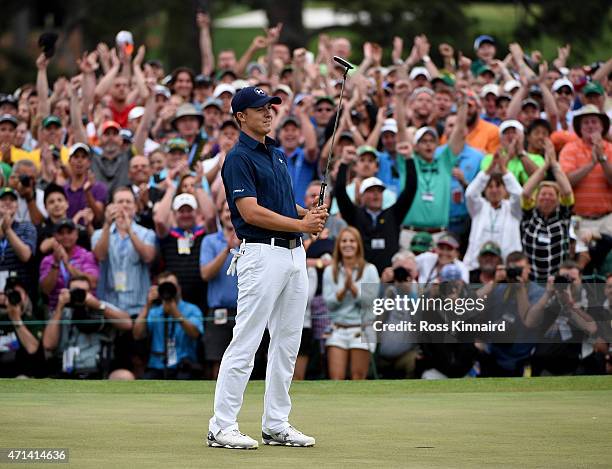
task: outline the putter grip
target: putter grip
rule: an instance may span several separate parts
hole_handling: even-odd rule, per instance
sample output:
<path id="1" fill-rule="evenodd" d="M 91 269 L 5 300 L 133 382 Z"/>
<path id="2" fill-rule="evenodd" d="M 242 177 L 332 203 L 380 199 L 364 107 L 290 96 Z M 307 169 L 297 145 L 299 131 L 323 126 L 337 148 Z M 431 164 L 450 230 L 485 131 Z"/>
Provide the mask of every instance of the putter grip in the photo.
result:
<path id="1" fill-rule="evenodd" d="M 320 207 L 324 204 L 325 193 L 327 185 L 324 181 L 321 185 L 320 193 L 319 196 L 318 205 L 316 205 Z"/>

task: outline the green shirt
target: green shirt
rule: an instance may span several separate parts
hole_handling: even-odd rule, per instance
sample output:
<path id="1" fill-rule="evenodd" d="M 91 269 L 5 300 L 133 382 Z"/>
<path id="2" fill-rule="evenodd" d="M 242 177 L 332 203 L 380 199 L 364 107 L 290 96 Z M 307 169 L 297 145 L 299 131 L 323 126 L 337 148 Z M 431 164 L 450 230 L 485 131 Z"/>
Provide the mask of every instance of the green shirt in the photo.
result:
<path id="1" fill-rule="evenodd" d="M 4 186 L 8 185 L 8 181 L 10 176 L 12 172 L 12 168 L 9 164 L 2 162 L 0 162 L 0 169 L 4 178 Z"/>
<path id="2" fill-rule="evenodd" d="M 507 168 L 516 178 L 521 185 L 525 184 L 529 177 L 519 157 L 514 157 L 508 161 Z M 541 155 L 529 153 L 526 153 L 529 158 L 539 167 L 541 167 L 545 164 L 545 160 Z M 489 168 L 493 159 L 493 155 L 489 154 L 482 159 L 480 169 L 484 171 Z"/>
<path id="3" fill-rule="evenodd" d="M 412 205 L 403 222 L 403 226 L 413 226 L 421 228 L 437 228 L 446 227 L 449 222 L 450 200 L 450 193 L 452 170 L 456 163 L 458 157 L 453 154 L 449 146 L 447 146 L 432 162 L 428 162 L 417 154 L 413 153 L 417 175 L 418 186 Z M 402 167 L 400 173 L 402 177 L 402 185 L 405 185 L 405 168 Z"/>

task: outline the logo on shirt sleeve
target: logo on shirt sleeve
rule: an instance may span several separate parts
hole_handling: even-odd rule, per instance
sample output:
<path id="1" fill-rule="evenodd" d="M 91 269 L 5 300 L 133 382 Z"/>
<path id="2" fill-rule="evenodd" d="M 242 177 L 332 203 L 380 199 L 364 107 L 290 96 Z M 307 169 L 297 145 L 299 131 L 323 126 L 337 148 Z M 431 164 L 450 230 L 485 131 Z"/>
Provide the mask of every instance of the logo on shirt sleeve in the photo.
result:
<path id="1" fill-rule="evenodd" d="M 232 192 L 236 193 L 240 193 L 244 192 L 244 189 L 236 189 Z"/>

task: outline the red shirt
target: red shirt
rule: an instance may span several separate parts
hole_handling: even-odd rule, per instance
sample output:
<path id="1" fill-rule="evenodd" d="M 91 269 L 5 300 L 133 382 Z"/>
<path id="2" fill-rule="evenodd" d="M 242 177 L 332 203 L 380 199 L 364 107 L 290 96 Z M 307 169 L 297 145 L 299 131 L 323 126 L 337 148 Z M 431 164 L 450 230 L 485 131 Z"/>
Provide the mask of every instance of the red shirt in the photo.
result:
<path id="1" fill-rule="evenodd" d="M 126 105 L 124 109 L 120 111 L 120 110 L 116 109 L 114 105 L 112 99 L 109 104 L 109 107 L 112 112 L 113 116 L 113 120 L 117 122 L 122 128 L 127 128 L 128 120 L 128 114 L 136 105 L 135 103 L 131 103 Z"/>

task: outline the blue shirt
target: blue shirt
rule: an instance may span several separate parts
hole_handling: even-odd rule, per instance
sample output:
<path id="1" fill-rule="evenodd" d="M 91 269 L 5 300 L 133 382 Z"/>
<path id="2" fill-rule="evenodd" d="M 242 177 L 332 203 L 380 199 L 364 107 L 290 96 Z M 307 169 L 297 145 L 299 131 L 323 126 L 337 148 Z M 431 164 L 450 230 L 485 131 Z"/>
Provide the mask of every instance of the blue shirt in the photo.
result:
<path id="1" fill-rule="evenodd" d="M 465 178 L 468 184 L 476 177 L 480 169 L 481 160 L 485 156 L 482 152 L 466 144 L 458 155 L 458 159 L 455 166 L 462 170 Z M 458 218 L 464 218 L 468 217 L 468 212 L 466 207 L 464 194 L 465 190 L 459 181 L 455 177 L 451 177 L 451 198 L 449 215 L 451 220 Z M 435 157 L 438 157 L 447 145 L 444 145 L 437 148 L 435 152 Z"/>
<path id="2" fill-rule="evenodd" d="M 152 307 L 147 317 L 147 328 L 151 341 L 151 352 L 148 364 L 149 367 L 155 369 L 164 369 L 163 359 L 164 355 L 164 320 L 163 305 Z M 178 364 L 184 359 L 193 361 L 197 361 L 197 349 L 198 339 L 193 339 L 188 336 L 182 326 L 177 322 L 168 322 L 168 339 L 174 339 Z M 202 315 L 201 311 L 196 305 L 180 300 L 178 304 L 178 310 L 188 321 L 195 325 L 202 335 L 204 331 Z M 175 368 L 175 365 L 167 368 Z"/>
<path id="3" fill-rule="evenodd" d="M 228 269 L 233 255 L 228 253 L 221 269 L 216 276 L 208 281 L 207 296 L 207 303 L 210 308 L 236 308 L 238 291 L 237 276 L 225 275 Z M 222 230 L 218 232 L 205 236 L 202 242 L 200 252 L 200 265 L 202 266 L 211 262 L 223 251 L 228 247 Z"/>
<path id="4" fill-rule="evenodd" d="M 302 205 L 304 202 L 305 194 L 309 184 L 313 180 L 317 166 L 317 162 L 310 162 L 305 158 L 304 148 L 298 147 L 291 154 L 287 155 L 287 164 L 293 187 L 296 202 Z"/>
<path id="5" fill-rule="evenodd" d="M 289 172 L 287 166 L 287 159 L 283 152 L 277 147 L 277 142 L 267 136 L 264 144 L 241 132 L 237 143 L 230 151 L 226 157 L 222 170 L 222 177 L 228 202 L 237 236 L 241 239 L 257 239 L 275 237 L 294 239 L 301 235 L 297 233 L 279 232 L 258 227 L 247 223 L 241 216 L 236 205 L 236 200 L 243 197 L 255 197 L 259 205 L 286 217 L 297 219 L 296 201 Z"/>
<path id="6" fill-rule="evenodd" d="M 111 303 L 133 316 L 139 314 L 145 304 L 150 284 L 150 278 L 149 265 L 143 262 L 128 235 L 122 239 L 114 222 L 110 228 L 108 252 L 106 259 L 100 263 L 100 274 L 97 286 L 97 295 L 100 299 Z M 137 238 L 147 245 L 156 246 L 156 237 L 154 232 L 132 221 L 131 227 Z M 92 236 L 92 250 L 99 241 L 102 235 L 102 229 L 97 229 Z"/>
<path id="7" fill-rule="evenodd" d="M 484 120 L 495 125 L 499 126 L 502 122 L 502 121 L 500 118 L 496 117 L 489 117 L 486 113 L 482 113 L 480 117 Z"/>
<path id="8" fill-rule="evenodd" d="M 378 152 L 378 157 L 379 169 L 377 175 L 377 177 L 383 181 L 387 188 L 392 190 L 396 194 L 400 194 L 402 190 L 401 176 L 399 170 L 397 160 L 387 152 L 383 151 L 384 152 Z"/>

